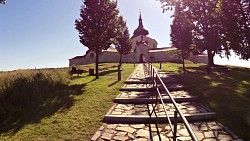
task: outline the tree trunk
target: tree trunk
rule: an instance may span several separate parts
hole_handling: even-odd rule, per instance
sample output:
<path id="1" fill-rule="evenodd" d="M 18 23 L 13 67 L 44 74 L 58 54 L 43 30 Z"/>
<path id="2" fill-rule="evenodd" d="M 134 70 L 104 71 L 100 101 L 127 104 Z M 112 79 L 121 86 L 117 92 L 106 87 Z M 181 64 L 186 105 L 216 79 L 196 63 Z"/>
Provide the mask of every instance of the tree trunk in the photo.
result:
<path id="1" fill-rule="evenodd" d="M 96 79 L 99 79 L 99 73 L 98 69 L 99 59 L 99 51 L 97 47 L 96 52 L 96 60 L 95 64 L 96 74 Z"/>
<path id="2" fill-rule="evenodd" d="M 184 58 L 182 58 L 183 71 L 185 75 L 186 72 L 185 65 Z"/>
<path id="3" fill-rule="evenodd" d="M 122 54 L 120 54 L 120 59 L 119 64 L 121 67 L 122 61 Z"/>
<path id="4" fill-rule="evenodd" d="M 208 49 L 207 48 L 208 58 L 208 65 L 212 66 L 216 65 L 214 63 L 214 58 L 213 60 L 214 54 L 213 55 L 212 50 Z"/>
<path id="5" fill-rule="evenodd" d="M 183 71 L 184 75 L 186 72 L 185 67 L 185 63 L 184 60 L 185 62 L 184 55 L 184 51 L 182 46 L 182 59 Z"/>

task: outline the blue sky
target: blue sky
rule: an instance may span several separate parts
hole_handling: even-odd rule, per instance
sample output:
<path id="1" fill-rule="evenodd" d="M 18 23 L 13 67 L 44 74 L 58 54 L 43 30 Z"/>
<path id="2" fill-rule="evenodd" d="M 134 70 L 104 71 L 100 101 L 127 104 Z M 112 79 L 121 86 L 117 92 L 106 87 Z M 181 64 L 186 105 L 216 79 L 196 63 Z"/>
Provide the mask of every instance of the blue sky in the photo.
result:
<path id="1" fill-rule="evenodd" d="M 80 44 L 77 30 L 76 32 L 74 22 L 79 16 L 79 10 L 83 0 L 40 0 L 36 1 L 32 0 L 19 1 L 7 0 L 6 5 L 0 5 L 0 70 L 8 70 L 32 68 L 59 67 L 64 67 L 68 66 L 68 59 L 78 55 L 84 55 L 87 49 L 87 48 Z M 149 31 L 149 35 L 158 41 L 158 47 L 164 47 L 169 46 L 170 42 L 169 36 L 172 19 L 170 18 L 171 12 L 162 13 L 161 5 L 159 1 L 153 0 L 118 0 L 118 7 L 120 11 L 120 15 L 122 15 L 127 22 L 127 25 L 131 35 L 138 25 L 139 10 L 141 10 L 144 27 Z M 235 63 L 239 64 L 237 58 Z"/>

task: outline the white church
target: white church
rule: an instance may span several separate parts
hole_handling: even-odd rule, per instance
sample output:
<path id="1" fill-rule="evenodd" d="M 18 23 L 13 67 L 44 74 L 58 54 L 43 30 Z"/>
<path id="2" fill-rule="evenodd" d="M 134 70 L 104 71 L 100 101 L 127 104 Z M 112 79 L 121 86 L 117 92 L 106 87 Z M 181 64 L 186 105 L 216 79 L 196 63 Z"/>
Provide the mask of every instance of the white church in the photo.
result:
<path id="1" fill-rule="evenodd" d="M 149 62 L 159 62 L 178 61 L 181 59 L 174 54 L 168 53 L 176 51 L 176 48 L 168 47 L 157 47 L 158 44 L 156 40 L 148 36 L 149 32 L 145 29 L 144 28 L 142 21 L 141 15 L 140 13 L 139 19 L 139 23 L 138 27 L 134 31 L 133 35 L 131 38 L 132 43 L 132 47 L 130 53 L 127 55 L 123 55 L 122 58 L 122 62 L 131 63 L 141 63 L 146 61 Z M 69 66 L 76 65 L 81 65 L 93 63 L 95 62 L 95 52 L 90 50 L 88 50 L 84 56 L 77 56 L 70 59 L 69 60 Z M 106 50 L 102 51 L 102 52 L 99 57 L 99 62 L 103 63 L 114 62 L 119 62 L 120 55 L 119 55 L 118 51 L 114 48 L 111 47 Z M 196 63 L 206 63 L 208 62 L 207 55 L 196 55 L 198 56 L 193 56 L 187 59 Z"/>

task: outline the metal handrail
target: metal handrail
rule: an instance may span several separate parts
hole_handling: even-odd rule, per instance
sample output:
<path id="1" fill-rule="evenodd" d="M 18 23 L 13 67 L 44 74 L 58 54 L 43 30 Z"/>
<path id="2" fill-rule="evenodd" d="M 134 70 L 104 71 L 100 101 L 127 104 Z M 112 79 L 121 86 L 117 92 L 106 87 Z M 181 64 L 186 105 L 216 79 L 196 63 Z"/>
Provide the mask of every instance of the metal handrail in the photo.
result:
<path id="1" fill-rule="evenodd" d="M 194 141 L 198 141 L 198 140 L 190 126 L 190 125 L 185 117 L 177 105 L 176 101 L 174 99 L 171 95 L 169 91 L 163 82 L 159 75 L 155 69 L 156 68 L 153 68 L 152 64 L 148 63 L 146 63 L 146 66 L 144 63 L 144 67 L 146 67 L 146 71 L 148 71 L 148 75 L 152 76 L 151 77 L 152 82 L 153 86 L 155 86 L 160 99 L 161 103 L 163 106 L 164 111 L 168 120 L 171 130 L 173 134 L 173 137 L 174 141 L 176 140 L 177 126 L 177 114 L 179 114 L 190 136 Z M 174 128 L 171 121 L 167 113 L 166 107 L 161 95 L 157 82 L 157 80 L 158 78 L 160 82 L 166 91 L 171 101 L 174 106 L 176 111 L 175 110 L 174 117 Z"/>

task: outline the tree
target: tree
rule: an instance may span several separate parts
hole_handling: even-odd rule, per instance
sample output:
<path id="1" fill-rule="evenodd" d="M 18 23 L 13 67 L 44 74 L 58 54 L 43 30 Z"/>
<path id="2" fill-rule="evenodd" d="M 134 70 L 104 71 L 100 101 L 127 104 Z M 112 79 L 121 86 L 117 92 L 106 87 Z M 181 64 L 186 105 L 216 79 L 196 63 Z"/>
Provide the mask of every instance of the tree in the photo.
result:
<path id="1" fill-rule="evenodd" d="M 186 1 L 184 0 L 180 0 L 176 2 L 173 0 L 161 0 L 166 2 L 167 10 L 171 10 L 173 6 L 176 7 L 180 3 L 182 7 L 182 11 L 185 12 L 189 20 L 195 25 L 193 29 L 194 33 L 195 33 L 193 37 L 194 42 L 196 45 L 201 51 L 205 51 L 206 49 L 208 56 L 208 64 L 213 67 L 214 63 L 213 57 L 217 54 L 221 54 L 224 50 L 228 56 L 229 55 L 229 51 L 227 47 L 228 46 L 223 46 L 223 36 L 221 23 L 220 18 L 220 10 L 217 6 L 218 4 L 218 0 L 190 0 Z"/>
<path id="2" fill-rule="evenodd" d="M 85 46 L 89 48 L 89 50 L 93 50 L 96 54 L 96 59 L 95 63 L 96 69 L 96 79 L 100 78 L 99 77 L 98 70 L 99 58 L 99 54 L 103 51 L 101 50 L 105 50 L 110 47 L 110 46 L 113 42 L 113 40 L 116 35 L 117 15 L 118 17 L 117 3 L 113 1 L 107 0 L 85 0 L 83 5 L 80 10 L 80 18 L 76 20 L 75 21 L 75 26 L 79 33 L 80 42 Z"/>
<path id="3" fill-rule="evenodd" d="M 0 4 L 5 4 L 6 0 L 0 0 Z"/>
<path id="4" fill-rule="evenodd" d="M 181 8 L 181 4 L 177 4 L 175 8 L 174 18 L 173 22 L 171 26 L 171 33 L 170 35 L 173 46 L 177 48 L 180 55 L 182 59 L 183 67 L 183 71 L 185 74 L 185 59 L 187 59 L 193 52 L 194 54 L 194 48 L 192 39 L 192 35 L 193 25 L 189 19 L 187 18 L 186 14 Z"/>
<path id="5" fill-rule="evenodd" d="M 223 26 L 226 30 L 225 35 L 225 39 L 228 44 L 229 47 L 238 55 L 243 59 L 248 60 L 250 57 L 250 1 L 248 0 L 222 0 L 220 4 L 222 11 L 222 16 L 223 14 L 222 20 L 228 22 L 223 22 Z"/>
<path id="6" fill-rule="evenodd" d="M 208 63 L 211 67 L 212 66 L 214 65 L 214 61 L 213 59 L 216 53 L 217 54 L 222 54 L 224 50 L 226 55 L 229 55 L 229 50 L 227 45 L 226 47 L 224 43 L 223 45 L 223 26 L 222 28 L 221 23 L 222 22 L 220 19 L 221 13 L 220 9 L 216 6 L 218 6 L 218 0 L 205 0 L 201 1 L 191 0 L 190 3 L 189 3 L 185 1 L 185 4 L 188 8 L 189 16 L 192 21 L 196 25 L 194 29 L 196 33 L 196 43 L 200 46 L 198 46 L 201 50 L 205 51 L 206 49 L 208 56 Z"/>
<path id="7" fill-rule="evenodd" d="M 126 22 L 124 21 L 122 16 L 119 16 L 117 30 L 117 34 L 116 39 L 114 43 L 115 47 L 119 53 L 120 55 L 120 59 L 119 63 L 121 66 L 122 60 L 122 55 L 125 55 L 129 53 L 132 47 L 132 43 L 131 42 L 129 33 L 128 29 L 126 25 Z"/>
<path id="8" fill-rule="evenodd" d="M 230 56 L 230 50 L 232 50 L 243 59 L 250 59 L 250 0 L 189 0 L 188 1 L 184 0 L 160 0 L 165 10 L 172 10 L 179 2 L 183 8 L 181 9 L 188 13 L 190 19 L 195 26 L 194 31 L 196 36 L 193 36 L 196 46 L 202 50 L 206 50 L 208 54 L 208 59 L 211 66 L 215 64 L 213 58 L 217 53 L 222 57 L 223 53 L 228 59 Z"/>

